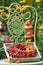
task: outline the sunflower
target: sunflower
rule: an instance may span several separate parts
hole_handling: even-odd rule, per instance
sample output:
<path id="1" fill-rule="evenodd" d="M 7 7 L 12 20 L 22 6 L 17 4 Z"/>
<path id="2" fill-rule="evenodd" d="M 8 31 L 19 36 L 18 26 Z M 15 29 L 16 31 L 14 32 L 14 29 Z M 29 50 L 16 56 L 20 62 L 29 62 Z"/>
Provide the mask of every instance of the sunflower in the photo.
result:
<path id="1" fill-rule="evenodd" d="M 25 3 L 27 1 L 25 0 L 20 0 L 20 3 Z"/>
<path id="2" fill-rule="evenodd" d="M 37 3 L 41 2 L 41 0 L 35 0 L 36 4 Z"/>
<path id="3" fill-rule="evenodd" d="M 26 9 L 28 5 L 22 5 L 22 9 L 26 10 Z"/>
<path id="4" fill-rule="evenodd" d="M 19 64 L 20 62 L 20 60 L 16 60 L 16 63 Z"/>
<path id="5" fill-rule="evenodd" d="M 43 28 L 43 24 L 38 28 L 42 30 Z"/>
<path id="6" fill-rule="evenodd" d="M 9 9 L 9 6 L 6 6 L 7 9 Z"/>
<path id="7" fill-rule="evenodd" d="M 29 39 L 25 41 L 26 43 L 31 42 L 32 39 Z"/>
<path id="8" fill-rule="evenodd" d="M 33 46 L 32 45 L 28 45 L 26 48 L 27 53 L 28 52 L 32 52 L 33 50 Z"/>
<path id="9" fill-rule="evenodd" d="M 13 5 L 18 9 L 20 9 L 19 5 L 15 4 Z"/>
<path id="10" fill-rule="evenodd" d="M 5 11 L 4 10 L 4 9 L 0 9 L 0 13 Z"/>
<path id="11" fill-rule="evenodd" d="M 8 58 L 7 58 L 3 60 L 5 61 L 3 62 L 8 62 Z"/>
<path id="12" fill-rule="evenodd" d="M 28 20 L 27 18 L 26 22 L 30 22 L 29 18 Z"/>
<path id="13" fill-rule="evenodd" d="M 8 17 L 9 15 L 7 12 L 5 16 Z"/>

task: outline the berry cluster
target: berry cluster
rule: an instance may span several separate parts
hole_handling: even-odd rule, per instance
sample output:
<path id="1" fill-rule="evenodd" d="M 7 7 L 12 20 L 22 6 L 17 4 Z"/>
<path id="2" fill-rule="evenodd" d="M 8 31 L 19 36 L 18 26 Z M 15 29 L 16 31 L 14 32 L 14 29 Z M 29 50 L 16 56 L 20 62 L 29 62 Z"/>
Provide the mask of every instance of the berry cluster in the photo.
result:
<path id="1" fill-rule="evenodd" d="M 35 47 L 32 47 L 34 46 L 30 44 L 26 44 L 25 42 L 16 42 L 14 43 L 9 45 L 7 49 L 8 52 L 10 56 L 12 56 L 14 58 L 24 58 L 31 57 L 35 57 L 36 55 L 36 51 Z"/>

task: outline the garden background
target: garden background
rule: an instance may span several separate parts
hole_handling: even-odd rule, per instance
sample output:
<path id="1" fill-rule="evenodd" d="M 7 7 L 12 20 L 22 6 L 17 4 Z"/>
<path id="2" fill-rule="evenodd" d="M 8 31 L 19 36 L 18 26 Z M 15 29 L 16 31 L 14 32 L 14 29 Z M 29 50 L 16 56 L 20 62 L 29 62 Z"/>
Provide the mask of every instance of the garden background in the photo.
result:
<path id="1" fill-rule="evenodd" d="M 36 43 L 39 50 L 42 56 L 42 61 L 43 59 L 43 0 L 21 0 L 22 1 L 22 3 L 20 3 L 20 0 L 5 0 L 0 0 L 0 6 L 4 6 L 8 7 L 10 4 L 15 2 L 20 4 L 26 6 L 24 5 L 29 5 L 30 7 L 30 5 L 36 8 L 36 9 L 38 13 L 38 18 L 37 25 L 37 29 L 36 34 L 37 32 L 36 37 L 36 39 L 37 43 Z M 4 51 L 2 51 L 4 52 L 0 51 L 0 59 L 2 59 L 6 57 L 6 55 Z M 0 47 L 2 47 L 2 43 L 0 39 Z M 7 24 L 5 23 L 4 23 L 5 25 Z M 33 23 L 34 25 L 34 22 Z M 41 28 L 41 29 L 40 30 L 40 28 Z M 1 31 L 0 30 L 0 32 L 1 32 Z"/>

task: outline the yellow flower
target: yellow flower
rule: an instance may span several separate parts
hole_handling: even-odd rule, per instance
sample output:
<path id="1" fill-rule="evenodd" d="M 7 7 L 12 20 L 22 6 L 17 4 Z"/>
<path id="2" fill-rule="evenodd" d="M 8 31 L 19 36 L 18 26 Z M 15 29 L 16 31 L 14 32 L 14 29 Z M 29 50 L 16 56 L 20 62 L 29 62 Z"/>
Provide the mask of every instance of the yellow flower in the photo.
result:
<path id="1" fill-rule="evenodd" d="M 9 10 L 9 6 L 6 6 L 7 10 L 8 8 Z M 13 9 L 11 8 L 10 8 L 11 11 Z"/>
<path id="2" fill-rule="evenodd" d="M 22 5 L 22 9 L 26 10 L 26 9 L 28 5 Z"/>
<path id="3" fill-rule="evenodd" d="M 15 4 L 14 5 L 18 10 L 20 8 L 19 5 Z"/>
<path id="4" fill-rule="evenodd" d="M 26 9 L 26 5 L 22 5 L 22 9 Z"/>
<path id="5" fill-rule="evenodd" d="M 21 15 L 22 16 L 24 16 L 23 12 Z"/>
<path id="6" fill-rule="evenodd" d="M 29 39 L 25 41 L 26 43 L 31 42 L 32 39 Z"/>
<path id="7" fill-rule="evenodd" d="M 27 18 L 26 22 L 30 22 L 29 18 L 28 20 Z"/>
<path id="8" fill-rule="evenodd" d="M 30 22 L 29 18 L 28 20 L 27 18 L 26 22 Z M 25 23 L 24 26 L 26 25 Z"/>
<path id="9" fill-rule="evenodd" d="M 10 14 L 6 13 L 6 17 L 10 16 L 8 15 Z"/>
<path id="10" fill-rule="evenodd" d="M 12 56 L 9 56 L 10 59 L 12 59 Z"/>
<path id="11" fill-rule="evenodd" d="M 27 1 L 25 0 L 20 0 L 20 3 L 25 3 Z"/>
<path id="12" fill-rule="evenodd" d="M 43 29 L 43 23 L 39 28 L 39 29 Z"/>
<path id="13" fill-rule="evenodd" d="M 3 62 L 8 62 L 8 58 L 7 58 L 3 60 L 5 61 Z M 10 59 L 13 59 L 11 58 L 13 57 L 9 56 Z"/>
<path id="14" fill-rule="evenodd" d="M 4 10 L 4 9 L 0 9 L 0 13 L 5 11 Z"/>
<path id="15" fill-rule="evenodd" d="M 10 9 L 8 8 L 10 7 L 6 6 L 7 9 Z"/>
<path id="16" fill-rule="evenodd" d="M 33 50 L 33 49 L 32 45 L 28 45 L 26 48 L 27 53 L 28 52 L 32 52 Z"/>
<path id="17" fill-rule="evenodd" d="M 3 60 L 5 61 L 3 62 L 8 62 L 8 58 L 7 58 Z"/>
<path id="18" fill-rule="evenodd" d="M 36 3 L 37 1 L 37 3 L 42 1 L 40 0 L 35 0 Z"/>
<path id="19" fill-rule="evenodd" d="M 19 64 L 20 62 L 20 60 L 16 60 L 16 63 Z"/>
<path id="20" fill-rule="evenodd" d="M 8 24 L 8 21 L 6 21 L 6 24 Z"/>

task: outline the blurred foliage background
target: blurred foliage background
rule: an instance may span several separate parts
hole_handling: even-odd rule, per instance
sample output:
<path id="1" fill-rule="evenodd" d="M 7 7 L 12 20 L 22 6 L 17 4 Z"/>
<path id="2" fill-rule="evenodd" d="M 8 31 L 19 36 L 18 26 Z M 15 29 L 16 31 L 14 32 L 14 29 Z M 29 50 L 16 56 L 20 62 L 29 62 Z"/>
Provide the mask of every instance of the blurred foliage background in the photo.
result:
<path id="1" fill-rule="evenodd" d="M 42 61 L 43 59 L 43 0 L 0 0 L 0 6 L 9 6 L 10 4 L 15 2 L 21 4 L 22 5 L 29 5 L 30 7 L 30 5 L 36 8 L 36 9 L 38 13 L 38 18 L 36 31 L 36 42 L 38 43 L 36 43 L 39 50 L 42 56 Z M 2 53 L 2 58 L 3 58 L 7 57 L 5 56 L 5 52 L 3 51 L 4 52 L 0 52 L 0 58 Z M 1 42 L 2 43 L 1 41 L 0 46 L 1 47 L 2 46 Z M 21 2 L 22 3 L 20 3 L 20 2 Z M 41 28 L 41 29 L 40 30 L 40 28 Z"/>

